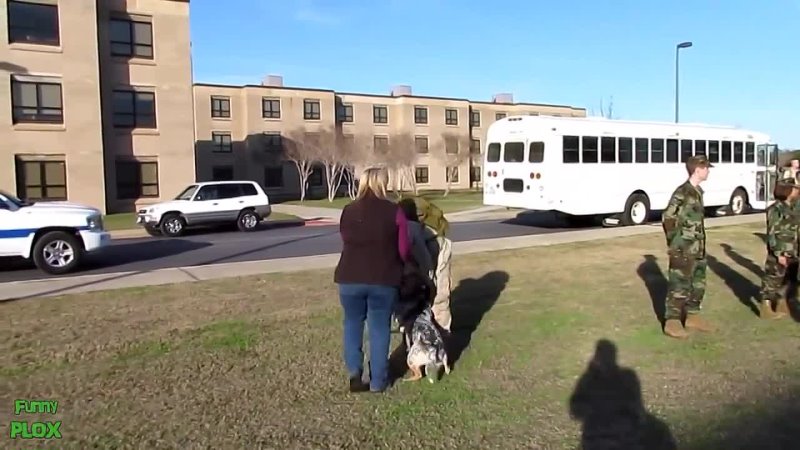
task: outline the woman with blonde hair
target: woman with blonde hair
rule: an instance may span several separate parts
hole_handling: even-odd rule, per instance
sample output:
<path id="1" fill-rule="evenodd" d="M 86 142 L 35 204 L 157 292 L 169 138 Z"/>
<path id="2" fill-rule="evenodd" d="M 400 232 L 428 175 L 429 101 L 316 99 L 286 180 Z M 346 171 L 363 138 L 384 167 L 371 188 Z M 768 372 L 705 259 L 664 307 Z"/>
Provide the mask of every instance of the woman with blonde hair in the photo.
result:
<path id="1" fill-rule="evenodd" d="M 391 335 L 391 318 L 402 280 L 404 265 L 409 258 L 410 248 L 406 219 L 400 208 L 386 197 L 388 178 L 387 171 L 381 167 L 369 167 L 361 175 L 356 199 L 342 210 L 340 222 L 340 232 L 343 248 L 334 276 L 344 314 L 344 359 L 349 375 L 349 392 L 382 392 L 388 387 L 389 351 Z M 370 379 L 368 384 L 363 381 L 363 337 L 365 320 L 369 333 L 370 363 Z"/>

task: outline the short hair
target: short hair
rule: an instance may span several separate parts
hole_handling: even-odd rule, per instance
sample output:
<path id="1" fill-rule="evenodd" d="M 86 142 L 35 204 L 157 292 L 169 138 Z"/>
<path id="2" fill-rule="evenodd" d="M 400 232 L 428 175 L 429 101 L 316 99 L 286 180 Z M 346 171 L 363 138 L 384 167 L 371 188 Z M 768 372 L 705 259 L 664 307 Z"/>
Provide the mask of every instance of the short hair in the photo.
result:
<path id="1" fill-rule="evenodd" d="M 783 183 L 776 183 L 773 192 L 774 197 L 776 200 L 783 201 L 787 200 L 795 186 L 789 184 Z"/>
<path id="2" fill-rule="evenodd" d="M 405 216 L 407 220 L 416 222 L 419 220 L 416 203 L 414 199 L 409 197 L 401 199 L 398 203 L 398 205 Z"/>
<path id="3" fill-rule="evenodd" d="M 704 167 L 709 167 L 710 165 L 707 159 L 695 157 L 691 157 L 686 161 L 685 166 L 689 176 L 693 175 L 695 171 L 699 168 Z"/>

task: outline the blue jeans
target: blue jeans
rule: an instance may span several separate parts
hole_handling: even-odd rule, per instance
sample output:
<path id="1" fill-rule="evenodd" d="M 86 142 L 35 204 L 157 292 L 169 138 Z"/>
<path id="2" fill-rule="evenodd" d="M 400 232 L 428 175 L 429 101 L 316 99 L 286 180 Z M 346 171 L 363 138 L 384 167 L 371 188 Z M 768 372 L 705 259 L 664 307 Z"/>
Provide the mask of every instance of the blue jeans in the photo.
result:
<path id="1" fill-rule="evenodd" d="M 344 311 L 344 356 L 346 367 L 351 377 L 358 376 L 363 372 L 363 346 L 364 324 L 366 319 L 369 335 L 370 359 L 370 390 L 381 390 L 387 387 L 388 382 L 389 354 L 391 335 L 391 319 L 393 310 L 398 297 L 398 289 L 392 286 L 357 284 L 339 284 L 339 291 L 340 301 Z"/>

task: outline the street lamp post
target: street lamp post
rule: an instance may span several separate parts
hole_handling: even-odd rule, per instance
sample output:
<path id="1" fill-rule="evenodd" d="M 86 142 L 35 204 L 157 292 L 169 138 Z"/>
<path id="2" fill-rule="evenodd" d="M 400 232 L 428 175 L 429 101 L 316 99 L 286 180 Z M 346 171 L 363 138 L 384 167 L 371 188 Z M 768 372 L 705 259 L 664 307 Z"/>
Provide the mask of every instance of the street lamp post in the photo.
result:
<path id="1" fill-rule="evenodd" d="M 675 73 L 675 123 L 678 123 L 679 119 L 679 53 L 680 49 L 684 48 L 688 48 L 692 46 L 692 42 L 687 41 L 680 43 L 676 46 Z"/>

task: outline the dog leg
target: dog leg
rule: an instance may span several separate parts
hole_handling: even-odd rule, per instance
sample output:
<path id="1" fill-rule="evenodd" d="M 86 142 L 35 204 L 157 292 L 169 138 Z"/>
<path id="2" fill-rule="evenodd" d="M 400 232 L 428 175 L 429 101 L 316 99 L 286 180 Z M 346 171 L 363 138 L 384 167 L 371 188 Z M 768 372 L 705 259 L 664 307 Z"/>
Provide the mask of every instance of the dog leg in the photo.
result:
<path id="1" fill-rule="evenodd" d="M 414 365 L 409 365 L 409 369 L 412 371 L 412 375 L 408 378 L 406 378 L 402 381 L 416 381 L 420 380 L 423 376 L 421 371 L 421 367 L 413 366 Z"/>

